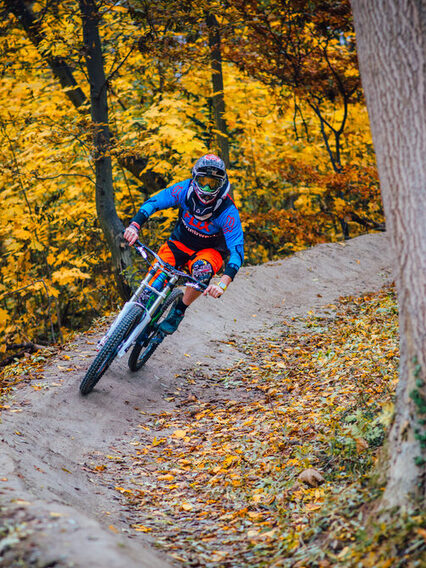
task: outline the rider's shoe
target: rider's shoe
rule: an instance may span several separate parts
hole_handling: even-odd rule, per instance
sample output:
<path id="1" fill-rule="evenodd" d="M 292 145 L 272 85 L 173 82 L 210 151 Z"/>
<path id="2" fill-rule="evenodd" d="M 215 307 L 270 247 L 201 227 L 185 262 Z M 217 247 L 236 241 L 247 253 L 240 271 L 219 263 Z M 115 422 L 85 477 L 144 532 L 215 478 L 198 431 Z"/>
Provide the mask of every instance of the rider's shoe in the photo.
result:
<path id="1" fill-rule="evenodd" d="M 171 334 L 175 332 L 180 324 L 184 317 L 184 313 L 175 307 L 173 307 L 166 319 L 163 322 L 162 321 L 158 327 L 159 330 L 166 334 Z"/>

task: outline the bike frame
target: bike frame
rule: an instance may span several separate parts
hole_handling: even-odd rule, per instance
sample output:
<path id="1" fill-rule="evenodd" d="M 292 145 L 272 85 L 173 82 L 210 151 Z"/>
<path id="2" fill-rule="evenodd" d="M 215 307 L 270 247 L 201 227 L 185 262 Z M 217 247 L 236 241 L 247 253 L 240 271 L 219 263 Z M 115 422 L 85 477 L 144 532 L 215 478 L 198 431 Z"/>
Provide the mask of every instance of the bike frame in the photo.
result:
<path id="1" fill-rule="evenodd" d="M 206 285 L 198 281 L 186 273 L 166 263 L 153 251 L 139 241 L 137 241 L 134 246 L 137 252 L 148 262 L 148 257 L 147 253 L 151 254 L 156 260 L 128 302 L 126 302 L 106 334 L 100 341 L 101 346 L 105 342 L 123 318 L 134 305 L 137 305 L 144 309 L 144 316 L 121 346 L 116 355 L 118 357 L 123 357 L 133 344 L 155 317 L 156 310 L 169 295 L 178 282 L 179 278 L 184 278 L 186 286 L 206 288 Z M 151 285 L 150 282 L 158 272 L 167 274 L 168 279 L 162 290 L 158 290 Z M 140 300 L 141 295 L 146 289 L 158 296 L 148 309 Z"/>

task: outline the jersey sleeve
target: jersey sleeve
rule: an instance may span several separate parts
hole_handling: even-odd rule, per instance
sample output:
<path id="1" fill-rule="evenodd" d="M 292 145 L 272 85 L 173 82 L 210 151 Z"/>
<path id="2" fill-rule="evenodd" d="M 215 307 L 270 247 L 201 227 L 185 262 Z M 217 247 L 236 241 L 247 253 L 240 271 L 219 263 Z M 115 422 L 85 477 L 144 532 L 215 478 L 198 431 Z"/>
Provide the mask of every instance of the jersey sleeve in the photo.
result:
<path id="1" fill-rule="evenodd" d="M 244 235 L 238 211 L 234 204 L 228 208 L 219 216 L 218 221 L 224 234 L 226 245 L 230 253 L 230 257 L 224 272 L 233 279 L 244 261 Z"/>
<path id="2" fill-rule="evenodd" d="M 166 209 L 179 206 L 179 205 L 187 190 L 190 180 L 185 180 L 185 181 L 174 184 L 161 191 L 144 202 L 135 216 L 131 221 L 141 226 L 152 214 L 160 210 Z"/>

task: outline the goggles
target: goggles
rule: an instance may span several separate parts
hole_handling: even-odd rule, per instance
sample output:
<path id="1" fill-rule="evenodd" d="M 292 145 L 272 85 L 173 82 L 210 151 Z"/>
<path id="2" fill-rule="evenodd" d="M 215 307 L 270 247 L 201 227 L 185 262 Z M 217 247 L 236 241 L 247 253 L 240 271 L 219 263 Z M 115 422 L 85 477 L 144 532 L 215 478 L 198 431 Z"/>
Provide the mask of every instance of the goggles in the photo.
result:
<path id="1" fill-rule="evenodd" d="M 209 176 L 204 176 L 200 175 L 196 177 L 196 181 L 200 189 L 203 193 L 210 194 L 215 194 L 218 190 L 222 184 L 222 180 L 220 179 Z"/>

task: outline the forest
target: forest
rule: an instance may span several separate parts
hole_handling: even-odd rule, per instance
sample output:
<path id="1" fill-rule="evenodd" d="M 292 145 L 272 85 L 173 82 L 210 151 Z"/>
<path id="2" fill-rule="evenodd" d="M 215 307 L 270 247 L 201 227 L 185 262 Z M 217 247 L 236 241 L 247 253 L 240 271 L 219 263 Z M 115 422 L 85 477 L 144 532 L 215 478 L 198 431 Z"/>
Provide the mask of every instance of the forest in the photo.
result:
<path id="1" fill-rule="evenodd" d="M 373 229 L 383 230 L 384 222 L 368 119 L 358 71 L 352 17 L 348 1 L 330 2 L 232 2 L 224 10 L 220 3 L 168 2 L 98 2 L 92 29 L 86 21 L 85 30 L 98 36 L 102 59 L 98 77 L 92 78 L 86 62 L 88 49 L 82 45 L 82 14 L 76 2 L 32 3 L 11 1 L 4 2 L 1 26 L 2 81 L 0 86 L 1 186 L 2 190 L 0 316 L 1 350 L 6 357 L 27 343 L 44 344 L 64 340 L 72 330 L 84 328 L 96 317 L 113 310 L 124 285 L 114 286 L 114 273 L 123 271 L 109 260 L 116 236 L 147 196 L 176 181 L 188 178 L 195 159 L 210 150 L 226 157 L 235 200 L 240 209 L 246 240 L 246 263 L 251 264 L 276 259 L 316 244 L 349 238 Z M 156 246 L 164 240 L 177 213 L 166 211 L 157 214 L 143 234 L 147 243 Z M 90 100 L 96 97 L 96 89 L 102 90 L 100 125 L 90 119 Z M 99 153 L 110 162 L 108 174 L 98 171 Z M 99 129 L 106 129 L 109 137 L 99 142 Z"/>

